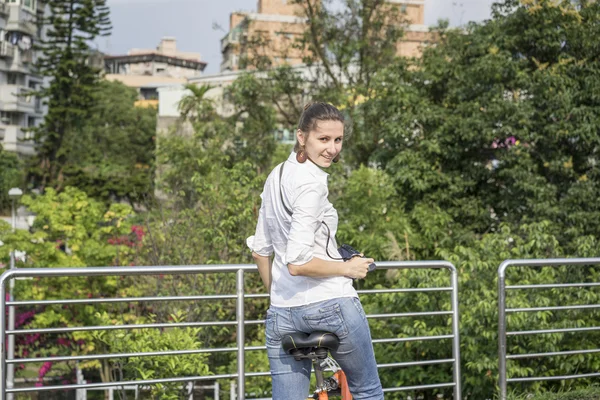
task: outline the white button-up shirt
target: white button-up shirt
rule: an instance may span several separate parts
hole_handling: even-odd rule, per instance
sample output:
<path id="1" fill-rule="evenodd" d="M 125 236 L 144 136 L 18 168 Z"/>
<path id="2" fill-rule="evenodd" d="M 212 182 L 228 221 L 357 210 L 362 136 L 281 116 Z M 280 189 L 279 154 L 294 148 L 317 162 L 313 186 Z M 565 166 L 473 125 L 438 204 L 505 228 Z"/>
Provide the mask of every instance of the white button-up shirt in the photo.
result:
<path id="1" fill-rule="evenodd" d="M 308 262 L 314 257 L 330 261 L 341 261 L 330 258 L 325 248 L 329 237 L 328 253 L 335 258 L 341 258 L 338 252 L 335 238 L 338 222 L 337 212 L 328 199 L 327 174 L 309 160 L 302 164 L 297 162 L 296 153 L 292 152 L 284 166 L 281 182 L 279 177 L 281 164 L 274 169 L 268 177 L 261 195 L 262 201 L 255 234 L 247 239 L 247 246 L 256 253 L 265 256 L 275 255 L 273 260 L 271 294 L 271 305 L 282 307 L 292 307 L 340 297 L 358 297 L 350 278 L 342 277 L 318 278 L 290 275 L 287 264 L 302 265 Z M 287 213 L 282 202 L 292 211 L 292 217 Z M 323 221 L 331 229 L 329 235 Z"/>

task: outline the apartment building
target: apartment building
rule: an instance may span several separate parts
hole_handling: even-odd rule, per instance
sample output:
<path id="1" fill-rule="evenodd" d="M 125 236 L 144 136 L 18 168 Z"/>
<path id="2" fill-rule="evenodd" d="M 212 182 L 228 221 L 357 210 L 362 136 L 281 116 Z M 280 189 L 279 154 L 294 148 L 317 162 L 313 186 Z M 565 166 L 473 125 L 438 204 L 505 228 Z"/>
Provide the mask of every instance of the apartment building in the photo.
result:
<path id="1" fill-rule="evenodd" d="M 230 14 L 230 30 L 221 40 L 222 63 L 220 67 L 220 71 L 234 71 L 246 68 L 247 60 L 259 56 L 268 57 L 274 66 L 286 64 L 295 65 L 302 63 L 302 54 L 298 49 L 294 49 L 290 46 L 298 36 L 302 35 L 306 27 L 305 19 L 301 17 L 302 7 L 287 0 L 258 0 L 257 12 L 253 13 L 235 12 Z M 262 48 L 257 48 L 253 43 L 259 40 L 267 45 Z"/>
<path id="2" fill-rule="evenodd" d="M 386 0 L 390 3 L 395 3 L 406 16 L 408 24 L 404 29 L 404 37 L 397 43 L 397 55 L 405 57 L 416 57 L 421 56 L 422 48 L 434 40 L 434 35 L 429 31 L 429 27 L 424 24 L 424 14 L 425 0 Z"/>
<path id="3" fill-rule="evenodd" d="M 105 61 L 107 73 L 122 75 L 147 76 L 157 76 L 175 78 L 192 78 L 201 75 L 207 64 L 201 60 L 201 53 L 178 51 L 176 38 L 172 37 L 163 37 L 158 45 L 155 49 L 139 49 L 135 48 L 128 51 L 127 55 L 117 56 L 106 56 Z"/>
<path id="4" fill-rule="evenodd" d="M 112 81 L 119 81 L 126 85 L 138 89 L 139 99 L 138 105 L 145 106 L 158 106 L 158 88 L 178 84 L 186 83 L 188 79 L 192 79 L 201 76 L 207 64 L 202 61 L 199 53 L 183 52 L 178 50 L 176 39 L 172 37 L 164 37 L 155 50 L 143 49 L 131 49 L 126 56 L 105 56 L 104 60 L 106 73 L 105 78 Z"/>
<path id="5" fill-rule="evenodd" d="M 39 89 L 43 78 L 33 75 L 33 64 L 36 60 L 36 55 L 32 49 L 32 44 L 42 36 L 42 31 L 36 24 L 37 17 L 44 12 L 43 2 L 39 0 L 2 0 L 0 4 L 0 143 L 5 150 L 14 152 L 26 156 L 33 155 L 35 151 L 31 132 L 25 132 L 24 129 L 36 126 L 41 123 L 44 113 L 41 100 L 29 94 L 33 90 Z"/>
<path id="6" fill-rule="evenodd" d="M 247 61 L 258 56 L 263 56 L 271 60 L 273 67 L 285 64 L 294 66 L 302 63 L 302 51 L 292 48 L 291 44 L 304 32 L 307 26 L 304 18 L 300 17 L 303 13 L 302 7 L 287 0 L 258 0 L 257 13 L 251 13 L 235 12 L 230 14 L 230 25 L 229 32 L 221 40 L 222 62 L 220 68 L 221 72 L 243 69 L 247 68 Z M 396 4 L 405 15 L 408 23 L 405 29 L 405 34 L 397 47 L 398 55 L 408 57 L 419 56 L 422 46 L 432 41 L 433 37 L 428 28 L 424 23 L 424 10 L 425 0 L 386 0 L 390 3 Z M 263 48 L 256 46 L 256 42 L 266 44 Z"/>

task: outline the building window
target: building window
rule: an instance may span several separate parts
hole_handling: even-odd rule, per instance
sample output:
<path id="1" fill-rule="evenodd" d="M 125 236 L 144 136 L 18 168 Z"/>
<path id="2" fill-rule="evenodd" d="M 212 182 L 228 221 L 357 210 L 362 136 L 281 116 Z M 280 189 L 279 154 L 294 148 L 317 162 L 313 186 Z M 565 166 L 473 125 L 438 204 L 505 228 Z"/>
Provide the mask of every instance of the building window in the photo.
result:
<path id="1" fill-rule="evenodd" d="M 0 114 L 0 122 L 5 125 L 20 125 L 20 119 L 18 114 L 17 113 L 1 111 Z"/>
<path id="2" fill-rule="evenodd" d="M 10 123 L 10 113 L 5 111 L 0 111 L 0 123 L 4 124 L 5 125 L 9 125 Z"/>
<path id="3" fill-rule="evenodd" d="M 17 74 L 15 73 L 10 72 L 8 73 L 7 74 L 7 84 L 12 85 L 16 85 L 17 83 Z"/>
<path id="4" fill-rule="evenodd" d="M 36 118 L 31 116 L 28 116 L 27 121 L 27 127 L 30 128 L 35 127 L 36 125 Z"/>
<path id="5" fill-rule="evenodd" d="M 156 88 L 142 88 L 141 87 L 140 92 L 141 97 L 145 100 L 158 100 L 158 93 Z"/>

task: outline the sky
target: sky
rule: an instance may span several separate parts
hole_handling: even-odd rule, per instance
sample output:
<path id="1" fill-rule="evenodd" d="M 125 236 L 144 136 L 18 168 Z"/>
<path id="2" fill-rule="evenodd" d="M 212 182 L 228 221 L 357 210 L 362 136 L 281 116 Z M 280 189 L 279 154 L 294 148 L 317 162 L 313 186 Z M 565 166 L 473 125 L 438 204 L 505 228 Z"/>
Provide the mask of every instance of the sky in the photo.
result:
<path id="1" fill-rule="evenodd" d="M 203 73 L 208 74 L 218 73 L 221 60 L 220 40 L 229 29 L 229 13 L 236 11 L 256 11 L 257 0 L 108 0 L 113 28 L 111 36 L 95 41 L 100 51 L 113 55 L 122 55 L 132 48 L 155 49 L 163 36 L 176 37 L 179 51 L 200 53 L 202 60 L 209 63 Z M 459 26 L 471 21 L 482 21 L 489 18 L 493 0 L 425 0 L 425 25 L 435 25 L 439 19 L 449 19 L 451 26 Z"/>

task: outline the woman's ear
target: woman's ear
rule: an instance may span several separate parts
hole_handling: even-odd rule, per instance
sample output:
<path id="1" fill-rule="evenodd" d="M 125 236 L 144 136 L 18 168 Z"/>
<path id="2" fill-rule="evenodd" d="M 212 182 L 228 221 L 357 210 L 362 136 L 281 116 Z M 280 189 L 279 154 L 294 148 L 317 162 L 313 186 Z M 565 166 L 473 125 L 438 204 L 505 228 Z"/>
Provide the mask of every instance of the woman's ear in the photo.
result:
<path id="1" fill-rule="evenodd" d="M 302 146 L 305 146 L 305 140 L 303 132 L 302 132 L 299 128 L 296 133 L 298 143 Z"/>

